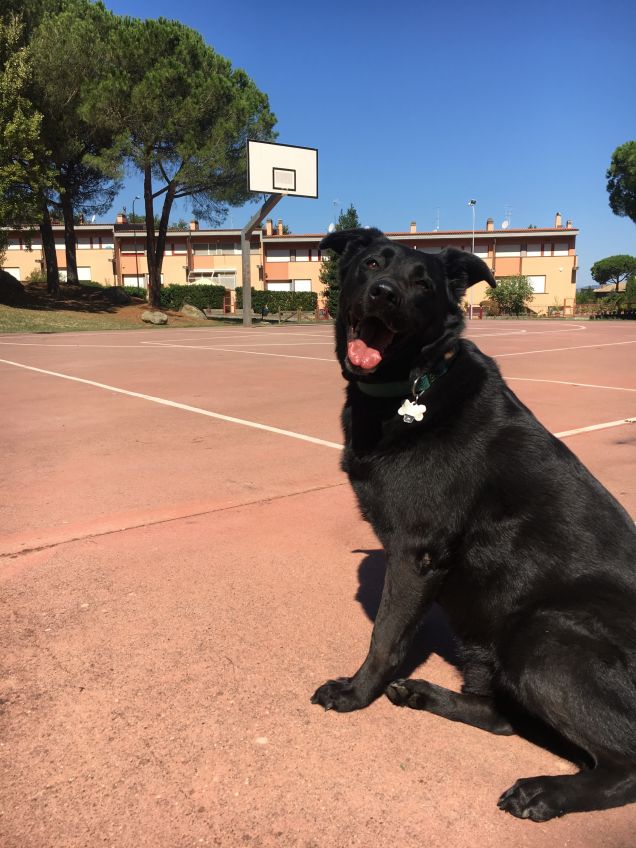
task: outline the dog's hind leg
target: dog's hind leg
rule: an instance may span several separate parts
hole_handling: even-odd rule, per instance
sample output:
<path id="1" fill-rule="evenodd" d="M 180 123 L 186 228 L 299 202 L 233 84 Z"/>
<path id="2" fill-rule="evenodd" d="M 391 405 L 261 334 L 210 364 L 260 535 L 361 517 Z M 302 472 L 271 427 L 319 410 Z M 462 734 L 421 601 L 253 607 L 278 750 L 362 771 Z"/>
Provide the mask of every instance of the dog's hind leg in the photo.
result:
<path id="1" fill-rule="evenodd" d="M 505 717 L 500 714 L 492 698 L 469 693 L 457 693 L 423 680 L 406 679 L 393 681 L 384 692 L 394 705 L 427 711 L 450 720 L 464 723 L 500 735 L 513 735 L 515 731 Z"/>
<path id="2" fill-rule="evenodd" d="M 609 759 L 589 771 L 582 771 L 572 775 L 556 776 L 544 776 L 519 780 L 500 797 L 498 804 L 500 808 L 520 818 L 529 818 L 534 821 L 545 821 L 568 813 L 606 809 L 636 802 L 636 766 L 623 760 L 613 761 Z"/>
<path id="3" fill-rule="evenodd" d="M 528 620 L 519 622 L 516 638 L 506 640 L 506 649 L 502 651 L 502 674 L 500 680 L 509 694 L 531 714 L 537 717 L 587 754 L 592 767 L 572 775 L 535 777 L 518 780 L 499 800 L 499 807 L 518 817 L 542 821 L 568 813 L 611 808 L 636 802 L 636 680 L 633 649 L 610 637 L 600 624 L 571 610 L 563 611 L 550 610 L 533 614 Z"/>

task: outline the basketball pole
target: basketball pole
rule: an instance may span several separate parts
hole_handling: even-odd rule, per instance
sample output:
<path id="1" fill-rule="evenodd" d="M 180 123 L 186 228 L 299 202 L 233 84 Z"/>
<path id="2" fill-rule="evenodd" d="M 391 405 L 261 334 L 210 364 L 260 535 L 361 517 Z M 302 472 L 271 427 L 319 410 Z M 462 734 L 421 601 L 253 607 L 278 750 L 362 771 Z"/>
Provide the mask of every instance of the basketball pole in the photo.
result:
<path id="1" fill-rule="evenodd" d="M 242 275 L 243 299 L 243 326 L 252 327 L 251 271 L 250 257 L 251 253 L 251 235 L 254 229 L 261 224 L 265 217 L 285 195 L 281 193 L 274 193 L 269 195 L 261 207 L 241 231 Z"/>

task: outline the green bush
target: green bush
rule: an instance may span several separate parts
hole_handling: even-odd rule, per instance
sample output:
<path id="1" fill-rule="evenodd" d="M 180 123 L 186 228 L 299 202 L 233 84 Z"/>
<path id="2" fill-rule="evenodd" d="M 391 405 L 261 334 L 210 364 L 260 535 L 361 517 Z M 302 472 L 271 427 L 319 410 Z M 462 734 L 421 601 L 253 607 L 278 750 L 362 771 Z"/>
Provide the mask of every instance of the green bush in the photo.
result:
<path id="1" fill-rule="evenodd" d="M 46 271 L 38 269 L 30 272 L 26 278 L 25 283 L 42 283 L 47 281 Z"/>
<path id="2" fill-rule="evenodd" d="M 123 291 L 127 293 L 129 296 L 141 298 L 147 301 L 147 294 L 146 290 L 142 287 L 132 286 L 122 286 Z"/>
<path id="3" fill-rule="evenodd" d="M 251 288 L 252 306 L 253 311 L 260 313 L 265 305 L 271 314 L 280 311 L 295 311 L 299 309 L 306 312 L 313 311 L 317 308 L 317 292 L 293 292 L 256 290 Z M 243 303 L 243 294 L 242 287 L 237 287 L 236 291 L 237 301 L 237 308 L 242 309 Z"/>
<path id="4" fill-rule="evenodd" d="M 226 290 L 224 286 L 207 284 L 170 284 L 161 288 L 161 307 L 166 309 L 179 310 L 186 302 L 201 309 L 208 308 L 222 308 Z"/>
<path id="5" fill-rule="evenodd" d="M 497 280 L 497 284 L 496 288 L 489 292 L 489 298 L 497 302 L 503 314 L 511 314 L 519 315 L 527 311 L 527 303 L 533 300 L 534 293 L 531 285 L 525 275 L 516 275 L 499 278 Z"/>
<path id="6" fill-rule="evenodd" d="M 597 297 L 594 293 L 593 287 L 586 287 L 581 289 L 577 289 L 576 294 L 576 304 L 588 304 L 597 302 Z"/>

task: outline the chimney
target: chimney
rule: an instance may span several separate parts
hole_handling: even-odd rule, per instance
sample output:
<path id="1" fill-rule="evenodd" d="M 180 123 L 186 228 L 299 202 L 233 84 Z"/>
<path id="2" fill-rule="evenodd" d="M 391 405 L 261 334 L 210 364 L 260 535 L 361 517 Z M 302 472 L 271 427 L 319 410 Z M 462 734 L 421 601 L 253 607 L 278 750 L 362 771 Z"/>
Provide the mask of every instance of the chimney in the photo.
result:
<path id="1" fill-rule="evenodd" d="M 572 220 L 570 219 L 569 218 L 566 222 L 566 229 L 570 229 L 573 227 Z"/>
<path id="2" fill-rule="evenodd" d="M 265 235 L 268 236 L 272 236 L 273 234 L 273 223 L 272 219 L 267 219 L 265 223 Z"/>
<path id="3" fill-rule="evenodd" d="M 554 227 L 557 228 L 561 228 L 562 222 L 561 214 L 558 211 L 555 216 L 555 220 Z"/>
<path id="4" fill-rule="evenodd" d="M 194 219 L 189 222 L 189 230 L 192 231 L 198 231 L 199 229 L 199 222 Z"/>
<path id="5" fill-rule="evenodd" d="M 411 221 L 410 224 L 410 232 L 412 233 L 416 233 L 417 231 L 416 221 Z"/>
<path id="6" fill-rule="evenodd" d="M 491 217 L 487 219 L 487 223 L 486 227 L 487 231 L 494 231 L 494 221 Z"/>
<path id="7" fill-rule="evenodd" d="M 120 225 L 124 225 L 128 223 L 126 214 L 123 212 L 121 212 L 117 214 L 116 219 L 116 224 Z"/>
<path id="8" fill-rule="evenodd" d="M 282 219 L 278 219 L 276 227 L 278 236 L 282 236 L 284 234 L 283 229 L 283 223 Z"/>

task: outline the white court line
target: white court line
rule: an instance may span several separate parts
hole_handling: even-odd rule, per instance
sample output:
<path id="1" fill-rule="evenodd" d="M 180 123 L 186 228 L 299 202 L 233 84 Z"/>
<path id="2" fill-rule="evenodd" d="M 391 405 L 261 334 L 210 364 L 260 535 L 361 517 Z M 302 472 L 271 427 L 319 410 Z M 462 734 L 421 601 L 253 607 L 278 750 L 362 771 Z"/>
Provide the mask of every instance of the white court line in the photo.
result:
<path id="1" fill-rule="evenodd" d="M 270 338 L 278 332 L 285 335 L 318 338 L 333 337 L 332 333 L 323 332 L 319 333 L 312 333 L 280 331 L 267 332 L 263 331 L 250 332 L 248 331 L 238 331 L 234 333 L 225 335 L 210 330 L 206 330 L 206 338 L 225 340 L 230 339 L 237 341 L 243 338 L 251 341 L 259 336 L 265 336 Z M 164 340 L 167 342 L 173 342 L 200 341 L 203 334 L 197 334 L 197 337 L 192 336 L 173 338 L 168 337 Z M 149 342 L 141 341 L 142 345 Z"/>
<path id="2" fill-rule="evenodd" d="M 636 343 L 636 339 L 633 340 L 610 343 L 604 343 L 585 345 L 577 345 L 566 347 L 547 349 L 541 349 L 511 353 L 495 354 L 490 354 L 491 358 L 498 359 L 505 357 L 519 356 L 539 353 L 577 350 L 589 348 L 598 348 L 612 346 L 616 346 Z"/>
<path id="3" fill-rule="evenodd" d="M 3 359 L 0 359 L 0 363 L 6 364 L 31 371 L 68 380 L 79 383 L 104 389 L 116 393 L 131 397 L 145 400 L 165 406 L 199 414 L 208 417 L 261 430 L 336 449 L 342 449 L 342 445 L 306 435 L 222 414 L 157 397 L 131 391 L 98 382 L 76 377 L 58 372 L 50 371 Z"/>
<path id="4" fill-rule="evenodd" d="M 107 390 L 116 393 L 131 397 L 149 401 L 161 405 L 199 414 L 208 417 L 281 435 L 319 445 L 339 450 L 343 450 L 343 445 L 314 437 L 222 414 L 157 397 L 131 391 L 90 380 L 34 367 L 0 358 L 0 362 L 27 370 Z M 633 417 L 589 426 L 552 434 L 558 438 L 562 438 L 588 432 L 636 423 L 636 418 Z"/>
<path id="5" fill-rule="evenodd" d="M 158 347 L 176 347 L 188 349 L 218 349 L 215 348 L 192 345 L 177 344 L 166 342 L 147 342 L 143 341 L 135 345 L 111 345 L 91 343 L 81 345 L 77 343 L 68 343 L 52 344 L 25 342 L 8 342 L 0 341 L 0 345 L 11 346 L 21 346 L 53 348 L 81 348 L 134 349 L 139 350 L 141 344 L 149 348 Z M 330 340 L 325 342 L 317 341 L 287 342 L 274 343 L 276 342 L 265 343 L 257 342 L 256 346 L 260 347 L 267 346 L 293 346 L 316 345 L 328 345 L 333 347 L 334 341 Z"/>
<path id="6" fill-rule="evenodd" d="M 172 344 L 161 342 L 145 342 L 143 344 L 152 347 L 179 348 L 189 350 L 207 350 L 236 353 L 241 353 L 249 355 L 282 357 L 282 358 L 305 359 L 315 361 L 334 362 L 336 358 L 323 358 L 285 354 L 277 354 L 234 348 L 212 346 Z M 496 360 L 503 357 L 517 356 L 558 351 L 565 351 L 630 344 L 636 343 L 636 339 L 628 341 L 609 343 L 586 345 L 578 345 L 569 347 L 552 349 L 545 349 L 490 355 Z"/>
<path id="7" fill-rule="evenodd" d="M 583 326 L 578 326 L 567 329 L 544 331 L 534 331 L 522 330 L 505 332 L 482 333 L 475 337 L 479 339 L 490 337 L 496 337 L 496 338 L 513 335 L 522 335 L 526 336 L 535 335 L 552 335 L 576 332 L 582 330 L 586 330 L 587 328 Z M 471 328 L 468 328 L 466 335 L 470 334 Z M 483 328 L 487 330 L 491 328 Z"/>
<path id="8" fill-rule="evenodd" d="M 336 358 L 323 358 L 285 354 L 279 354 L 233 348 L 229 348 L 213 346 L 203 346 L 199 345 L 195 346 L 187 345 L 160 343 L 158 342 L 153 344 L 148 343 L 149 348 L 155 347 L 172 349 L 176 348 L 188 350 L 206 350 L 235 353 L 241 353 L 250 355 L 307 360 L 335 363 Z"/>
<path id="9" fill-rule="evenodd" d="M 272 342 L 268 341 L 264 342 L 258 341 L 254 342 L 254 347 L 301 347 L 304 345 L 317 345 L 315 344 L 329 345 L 334 346 L 334 339 L 324 342 L 313 342 L 303 338 L 302 342 Z M 158 345 L 165 347 L 191 347 L 191 345 L 174 344 L 173 342 L 141 342 L 141 344 L 151 347 Z M 243 339 L 243 341 L 236 341 L 237 345 L 248 346 L 252 343 L 252 339 Z"/>
<path id="10" fill-rule="evenodd" d="M 636 423 L 636 416 L 615 421 L 564 431 L 554 434 L 557 438 L 562 438 L 570 436 L 614 427 L 623 425 Z"/>
<path id="11" fill-rule="evenodd" d="M 35 343 L 25 342 L 12 342 L 0 341 L 0 345 L 11 346 L 23 346 L 51 348 L 82 348 L 127 349 L 134 349 L 140 351 L 139 343 L 132 345 L 117 345 L 95 344 L 64 343 L 56 344 Z"/>
<path id="12" fill-rule="evenodd" d="M 506 381 L 512 380 L 545 383 L 579 387 L 601 389 L 612 390 L 617 391 L 636 392 L 636 388 L 631 388 L 582 383 L 580 382 L 566 381 L 552 380 L 537 378 L 530 378 L 506 376 Z"/>

